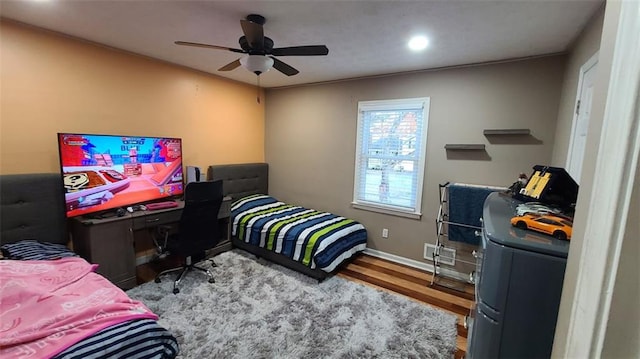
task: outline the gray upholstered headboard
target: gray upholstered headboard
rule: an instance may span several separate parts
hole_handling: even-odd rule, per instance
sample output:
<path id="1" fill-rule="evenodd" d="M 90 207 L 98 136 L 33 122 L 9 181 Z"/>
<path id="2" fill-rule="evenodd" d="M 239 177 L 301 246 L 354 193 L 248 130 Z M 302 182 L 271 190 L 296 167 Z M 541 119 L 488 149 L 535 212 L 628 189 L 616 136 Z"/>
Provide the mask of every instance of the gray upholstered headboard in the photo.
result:
<path id="1" fill-rule="evenodd" d="M 68 240 L 66 223 L 65 208 L 62 180 L 60 174 L 52 173 L 41 173 L 39 174 L 28 174 L 0 175 L 0 243 L 10 243 L 25 239 L 35 239 L 43 242 L 67 244 Z"/>
<path id="2" fill-rule="evenodd" d="M 268 163 L 249 163 L 247 164 L 213 165 L 208 167 L 207 176 L 207 180 L 223 180 L 223 188 L 225 196 L 230 196 L 235 200 L 251 194 L 268 194 Z"/>

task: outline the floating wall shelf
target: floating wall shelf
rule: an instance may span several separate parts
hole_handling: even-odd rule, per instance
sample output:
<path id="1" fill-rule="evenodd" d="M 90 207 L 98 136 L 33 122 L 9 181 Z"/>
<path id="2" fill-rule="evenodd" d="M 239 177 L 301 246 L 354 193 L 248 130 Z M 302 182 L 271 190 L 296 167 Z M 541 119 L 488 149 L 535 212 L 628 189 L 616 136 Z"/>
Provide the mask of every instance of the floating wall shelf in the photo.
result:
<path id="1" fill-rule="evenodd" d="M 446 150 L 485 150 L 485 145 L 483 144 L 446 144 L 445 147 Z"/>
<path id="2" fill-rule="evenodd" d="M 530 135 L 530 129 L 487 129 L 485 130 L 484 131 L 484 135 Z"/>

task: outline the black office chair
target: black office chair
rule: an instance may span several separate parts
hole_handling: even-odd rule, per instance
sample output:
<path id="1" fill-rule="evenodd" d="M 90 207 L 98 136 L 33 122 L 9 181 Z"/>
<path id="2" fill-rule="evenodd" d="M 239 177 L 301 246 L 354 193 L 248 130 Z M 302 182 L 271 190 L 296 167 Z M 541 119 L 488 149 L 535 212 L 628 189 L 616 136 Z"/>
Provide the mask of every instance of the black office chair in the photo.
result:
<path id="1" fill-rule="evenodd" d="M 215 279 L 209 270 L 196 266 L 192 262 L 192 256 L 202 256 L 206 250 L 214 247 L 220 240 L 220 233 L 218 225 L 218 214 L 223 198 L 223 180 L 218 181 L 196 182 L 189 183 L 185 190 L 185 205 L 180 220 L 177 233 L 171 234 L 167 231 L 165 235 L 165 243 L 161 247 L 168 252 L 185 258 L 185 262 L 183 266 L 163 271 L 156 276 L 155 282 L 160 283 L 160 277 L 166 274 L 179 271 L 180 273 L 174 284 L 173 294 L 179 293 L 178 285 L 188 272 L 195 269 L 206 273 L 210 283 L 214 283 Z"/>

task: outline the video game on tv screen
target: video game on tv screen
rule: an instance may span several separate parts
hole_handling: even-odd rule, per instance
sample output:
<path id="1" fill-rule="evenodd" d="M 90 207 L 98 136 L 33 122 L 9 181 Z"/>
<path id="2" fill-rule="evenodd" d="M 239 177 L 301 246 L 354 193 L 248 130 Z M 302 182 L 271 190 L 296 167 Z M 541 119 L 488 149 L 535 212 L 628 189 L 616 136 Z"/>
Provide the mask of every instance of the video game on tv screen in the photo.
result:
<path id="1" fill-rule="evenodd" d="M 130 206 L 164 198 L 177 196 L 184 193 L 181 138 L 171 138 L 58 133 L 58 140 L 60 159 L 68 217 L 72 217 L 117 208 Z"/>

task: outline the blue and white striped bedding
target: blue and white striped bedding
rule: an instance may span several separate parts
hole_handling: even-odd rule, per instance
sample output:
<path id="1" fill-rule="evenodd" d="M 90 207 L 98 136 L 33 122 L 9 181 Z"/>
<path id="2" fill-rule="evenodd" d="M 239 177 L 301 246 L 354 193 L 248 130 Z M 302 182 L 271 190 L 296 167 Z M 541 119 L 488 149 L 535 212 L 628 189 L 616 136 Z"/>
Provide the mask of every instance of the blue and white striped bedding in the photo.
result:
<path id="1" fill-rule="evenodd" d="M 178 352 L 178 345 L 175 338 L 165 329 L 157 324 L 155 320 L 147 319 L 129 321 L 112 326 L 96 334 L 77 343 L 54 357 L 56 359 L 112 358 L 135 358 L 139 359 L 146 358 L 164 359 L 175 358 Z"/>
<path id="2" fill-rule="evenodd" d="M 249 244 L 261 247 L 288 257 L 312 269 L 318 268 L 326 272 L 331 272 L 341 263 L 356 253 L 366 248 L 367 235 L 364 226 L 356 221 L 326 212 L 286 204 L 266 195 L 252 195 L 240 199 L 233 203 L 231 208 L 232 236 Z"/>
<path id="3" fill-rule="evenodd" d="M 155 321 L 148 319 L 142 319 L 124 322 L 107 328 L 95 334 L 76 343 L 54 357 L 56 359 L 83 359 L 87 358 L 94 359 L 121 358 L 144 359 L 168 359 L 175 358 L 179 351 L 177 340 L 173 335 Z M 4 257 L 8 259 L 19 260 L 50 260 L 78 255 L 62 245 L 42 242 L 34 240 L 24 240 L 14 243 L 4 244 L 0 248 Z"/>
<path id="4" fill-rule="evenodd" d="M 16 260 L 52 260 L 67 257 L 77 257 L 78 255 L 70 250 L 65 245 L 60 244 L 40 242 L 35 240 L 23 240 L 18 242 L 5 244 L 0 247 L 4 258 Z"/>

